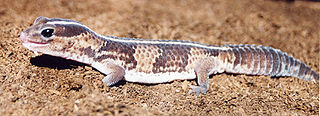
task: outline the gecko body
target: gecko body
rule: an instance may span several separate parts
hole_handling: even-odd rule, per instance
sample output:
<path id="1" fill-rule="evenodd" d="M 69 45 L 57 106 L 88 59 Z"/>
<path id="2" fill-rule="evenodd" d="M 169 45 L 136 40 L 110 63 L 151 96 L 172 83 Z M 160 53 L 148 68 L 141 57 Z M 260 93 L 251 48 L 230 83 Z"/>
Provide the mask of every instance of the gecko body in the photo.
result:
<path id="1" fill-rule="evenodd" d="M 193 42 L 172 40 L 153 40 L 141 39 L 123 38 L 111 36 L 103 36 L 94 32 L 86 26 L 76 21 L 65 19 L 40 17 L 35 20 L 33 25 L 20 34 L 20 38 L 23 42 L 23 46 L 30 50 L 77 61 L 87 64 L 95 68 L 102 73 L 106 75 L 102 81 L 108 86 L 113 85 L 122 79 L 130 82 L 147 83 L 160 83 L 169 82 L 175 80 L 196 79 L 199 86 L 189 86 L 192 88 L 191 92 L 195 92 L 197 96 L 201 93 L 205 94 L 209 88 L 209 75 L 213 74 L 226 72 L 230 73 L 256 75 L 285 76 L 292 76 L 309 81 L 314 79 L 319 81 L 319 75 L 309 67 L 300 61 L 277 49 L 269 47 L 250 45 L 221 45 L 223 46 L 207 45 Z"/>

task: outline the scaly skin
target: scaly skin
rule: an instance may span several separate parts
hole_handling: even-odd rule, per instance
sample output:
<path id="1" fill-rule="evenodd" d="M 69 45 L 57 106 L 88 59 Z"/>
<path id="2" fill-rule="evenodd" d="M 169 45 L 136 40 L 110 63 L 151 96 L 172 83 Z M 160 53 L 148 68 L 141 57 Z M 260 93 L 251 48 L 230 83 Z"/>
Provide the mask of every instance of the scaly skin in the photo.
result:
<path id="1" fill-rule="evenodd" d="M 213 46 L 184 41 L 152 40 L 140 39 L 122 38 L 110 36 L 103 36 L 96 33 L 84 25 L 75 21 L 64 19 L 49 18 L 43 17 L 37 18 L 32 26 L 21 33 L 20 37 L 24 46 L 30 50 L 77 61 L 90 65 L 106 75 L 102 81 L 108 86 L 113 85 L 123 79 L 130 82 L 147 83 L 158 83 L 169 82 L 174 80 L 191 79 L 197 79 L 198 86 L 189 86 L 193 89 L 189 92 L 195 92 L 197 97 L 201 93 L 205 94 L 209 90 L 208 75 L 224 72 L 242 74 L 280 76 L 292 76 L 307 80 L 319 80 L 319 75 L 314 71 L 303 63 L 274 48 L 261 46 L 249 45 L 235 45 Z"/>

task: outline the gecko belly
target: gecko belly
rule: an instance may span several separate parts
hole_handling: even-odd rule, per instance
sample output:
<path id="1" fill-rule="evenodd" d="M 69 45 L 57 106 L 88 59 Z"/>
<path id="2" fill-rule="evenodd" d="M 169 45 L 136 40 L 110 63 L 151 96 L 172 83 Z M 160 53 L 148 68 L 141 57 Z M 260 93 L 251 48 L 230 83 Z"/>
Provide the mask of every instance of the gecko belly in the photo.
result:
<path id="1" fill-rule="evenodd" d="M 157 83 L 170 82 L 176 80 L 182 80 L 195 79 L 196 77 L 195 72 L 173 72 L 155 73 L 150 73 L 138 72 L 134 70 L 129 70 L 131 71 L 126 70 L 125 77 L 124 75 L 125 80 L 131 82 L 148 83 Z"/>

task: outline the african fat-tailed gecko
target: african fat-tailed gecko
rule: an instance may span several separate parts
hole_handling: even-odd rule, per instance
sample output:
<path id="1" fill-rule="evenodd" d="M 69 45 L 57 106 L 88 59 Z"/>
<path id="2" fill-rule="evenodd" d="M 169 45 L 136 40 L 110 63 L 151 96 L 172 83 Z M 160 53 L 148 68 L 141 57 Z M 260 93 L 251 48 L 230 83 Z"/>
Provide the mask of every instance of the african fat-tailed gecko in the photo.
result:
<path id="1" fill-rule="evenodd" d="M 269 47 L 250 45 L 227 45 L 219 46 L 199 44 L 194 42 L 171 40 L 151 40 L 141 39 L 123 38 L 111 36 L 103 36 L 94 32 L 86 26 L 76 21 L 65 19 L 40 17 L 35 20 L 33 25 L 20 34 L 20 38 L 23 42 L 23 46 L 30 50 L 77 61 L 90 65 L 102 73 L 106 75 L 102 80 L 108 87 L 123 79 L 130 82 L 147 83 L 158 83 L 169 82 L 174 80 L 193 79 L 197 79 L 198 86 L 189 85 L 192 89 L 190 93 L 195 92 L 197 97 L 201 93 L 205 94 L 209 88 L 209 75 L 224 72 L 240 74 L 282 76 L 292 76 L 307 80 L 319 80 L 319 75 L 314 71 L 303 63 L 280 51 L 280 50 Z"/>

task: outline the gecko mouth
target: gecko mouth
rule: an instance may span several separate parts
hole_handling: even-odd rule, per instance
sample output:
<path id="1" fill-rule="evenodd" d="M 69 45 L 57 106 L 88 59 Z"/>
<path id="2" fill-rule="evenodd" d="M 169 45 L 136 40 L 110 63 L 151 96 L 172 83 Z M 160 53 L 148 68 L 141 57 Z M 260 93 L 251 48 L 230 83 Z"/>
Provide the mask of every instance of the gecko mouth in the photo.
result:
<path id="1" fill-rule="evenodd" d="M 22 45 L 30 49 L 30 48 L 39 47 L 44 47 L 48 45 L 48 43 L 44 43 L 31 41 L 23 41 Z"/>
<path id="2" fill-rule="evenodd" d="M 27 34 L 26 35 L 23 31 L 20 35 L 20 39 L 22 40 L 23 44 L 28 45 L 26 44 L 37 45 L 45 45 L 49 43 L 41 42 L 33 41 L 29 40 Z"/>
<path id="3" fill-rule="evenodd" d="M 35 44 L 40 44 L 43 45 L 48 43 L 39 42 L 27 40 L 27 42 Z"/>

